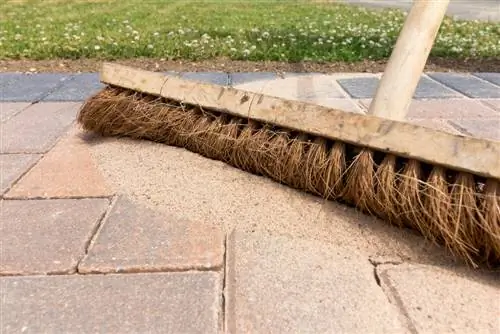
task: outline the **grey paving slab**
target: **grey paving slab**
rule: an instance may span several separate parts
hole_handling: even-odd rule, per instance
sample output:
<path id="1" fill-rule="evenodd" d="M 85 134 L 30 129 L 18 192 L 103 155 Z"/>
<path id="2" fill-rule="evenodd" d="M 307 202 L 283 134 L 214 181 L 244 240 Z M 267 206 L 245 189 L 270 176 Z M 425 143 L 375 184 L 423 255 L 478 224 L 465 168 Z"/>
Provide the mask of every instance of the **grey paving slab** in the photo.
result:
<path id="1" fill-rule="evenodd" d="M 6 121 L 30 105 L 30 103 L 22 102 L 0 102 L 0 123 Z"/>
<path id="2" fill-rule="evenodd" d="M 476 76 L 482 79 L 490 82 L 498 86 L 500 86 L 500 73 L 490 72 L 484 72 L 482 73 L 472 73 Z"/>
<path id="3" fill-rule="evenodd" d="M 342 78 L 337 80 L 344 90 L 345 90 L 354 98 L 364 99 L 371 98 L 375 95 L 377 87 L 379 83 L 379 79 L 375 77 L 356 77 L 354 78 Z M 413 96 L 416 99 L 445 98 L 453 98 L 460 97 L 460 94 L 424 76 L 420 80 Z"/>
<path id="4" fill-rule="evenodd" d="M 11 102 L 35 102 L 40 100 L 62 85 L 65 82 L 70 79 L 72 75 L 68 74 L 50 73 L 24 74 L 25 73 L 15 74 L 8 73 L 6 74 L 0 74 L 0 80 L 2 83 L 0 87 L 0 101 Z"/>
<path id="5" fill-rule="evenodd" d="M 36 103 L 16 115 L 2 125 L 2 129 L 0 145 L 0 153 L 43 153 L 50 149 L 56 141 L 70 125 L 75 120 L 80 104 L 72 102 L 49 102 L 45 103 Z"/>
<path id="6" fill-rule="evenodd" d="M 66 81 L 58 88 L 53 92 L 43 98 L 43 101 L 84 101 L 92 95 L 96 93 L 105 86 L 99 81 L 99 73 L 81 73 L 79 74 L 75 74 L 71 79 Z"/>
<path id="7" fill-rule="evenodd" d="M 454 98 L 461 97 L 460 94 L 450 89 L 445 86 L 430 79 L 424 76 L 422 76 L 418 84 L 414 94 L 414 99 L 431 99 L 442 98 L 440 99 L 449 98 Z"/>
<path id="8" fill-rule="evenodd" d="M 219 85 L 225 86 L 229 85 L 229 74 L 222 72 L 184 72 L 180 74 L 181 79 L 182 78 L 197 81 L 205 82 L 214 84 Z"/>
<path id="9" fill-rule="evenodd" d="M 255 81 L 268 80 L 272 80 L 277 79 L 279 78 L 277 74 L 272 72 L 239 72 L 235 73 L 230 73 L 229 75 L 230 85 L 237 85 L 245 83 L 249 83 Z"/>
<path id="10" fill-rule="evenodd" d="M 368 98 L 372 98 L 376 91 L 379 79 L 374 77 L 358 77 L 354 78 L 347 78 L 337 79 L 337 81 L 342 88 L 352 97 L 361 99 Z"/>
<path id="11" fill-rule="evenodd" d="M 0 332 L 5 334 L 16 333 L 173 333 L 205 334 L 220 333 L 221 279 L 217 273 L 207 272 L 191 272 L 185 273 L 132 274 L 120 275 L 87 275 L 32 277 L 0 277 L 2 308 L 2 320 L 0 324 Z"/>
<path id="12" fill-rule="evenodd" d="M 37 154 L 0 154 L 0 169 L 1 173 L 0 178 L 0 195 L 4 194 L 13 184 L 16 180 L 24 174 L 32 165 L 36 163 L 41 156 Z"/>
<path id="13" fill-rule="evenodd" d="M 2 246 L 2 261 L 0 261 L 0 275 L 5 275 L 61 273 L 70 273 L 75 272 L 77 263 L 83 258 L 87 244 L 95 231 L 98 223 L 109 205 L 108 199 L 54 199 L 52 200 L 2 200 L 2 224 L 0 224 L 0 242 Z"/>
<path id="14" fill-rule="evenodd" d="M 482 80 L 472 75 L 460 73 L 428 73 L 429 76 L 438 81 L 471 98 L 500 98 L 500 87 L 488 82 Z"/>
<path id="15" fill-rule="evenodd" d="M 385 290 L 392 302 L 400 306 L 404 311 L 411 325 L 413 333 L 498 333 L 500 328 L 499 316 L 500 304 L 500 277 L 497 272 L 484 273 L 460 271 L 437 267 L 421 265 L 402 264 L 397 266 L 384 265 L 377 268 L 382 288 Z"/>
<path id="16" fill-rule="evenodd" d="M 88 253 L 79 266 L 79 271 L 84 273 L 109 272 L 174 271 L 196 269 L 200 270 L 217 269 L 222 267 L 224 252 L 224 235 L 221 228 L 211 227 L 204 223 L 190 221 L 173 216 L 168 216 L 161 212 L 157 212 L 135 202 L 124 196 L 120 196 L 96 237 L 94 242 Z"/>
<path id="17" fill-rule="evenodd" d="M 471 20 L 500 21 L 500 4 L 498 0 L 476 0 L 474 1 L 451 1 L 447 8 L 446 14 L 461 19 Z M 407 11 L 412 7 L 412 0 L 343 0 L 344 2 L 355 5 L 359 5 L 376 8 L 383 7 L 389 7 L 401 9 Z"/>
<path id="18" fill-rule="evenodd" d="M 348 251 L 313 241 L 290 237 L 270 236 L 266 234 L 236 231 L 229 237 L 227 250 L 226 301 L 226 328 L 229 333 L 406 333 L 398 312 L 390 303 L 374 279 L 373 268 L 367 259 Z"/>
<path id="19" fill-rule="evenodd" d="M 493 119 L 484 118 L 480 119 L 466 119 L 450 120 L 449 122 L 464 133 L 471 135 L 475 137 L 483 138 L 493 140 L 500 141 L 500 116 L 499 118 Z"/>

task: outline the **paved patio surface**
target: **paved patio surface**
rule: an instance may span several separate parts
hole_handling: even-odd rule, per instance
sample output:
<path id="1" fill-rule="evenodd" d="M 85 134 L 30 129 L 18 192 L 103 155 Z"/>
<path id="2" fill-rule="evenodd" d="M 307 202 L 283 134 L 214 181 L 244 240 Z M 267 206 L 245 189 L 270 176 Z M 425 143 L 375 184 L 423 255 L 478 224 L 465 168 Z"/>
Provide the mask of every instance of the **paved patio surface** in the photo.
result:
<path id="1" fill-rule="evenodd" d="M 472 1 L 460 0 L 454 0 L 449 3 L 446 14 L 460 19 L 485 21 L 500 22 L 500 0 L 476 0 Z M 411 0 L 343 0 L 341 1 L 349 4 L 358 5 L 376 8 L 396 8 L 408 11 L 414 1 Z"/>
<path id="2" fill-rule="evenodd" d="M 30 74 L 0 73 L 0 251 L 0 333 L 381 333 L 500 333 L 500 272 L 469 269 L 411 231 L 402 230 L 338 204 L 322 200 L 181 149 L 144 141 L 98 137 L 83 133 L 74 122 L 82 101 L 101 87 L 97 74 Z M 500 73 L 426 73 L 421 79 L 407 121 L 456 133 L 500 140 Z M 358 113 L 364 113 L 374 93 L 380 74 L 286 74 L 282 79 L 271 73 L 183 73 L 175 75 L 336 107 Z"/>

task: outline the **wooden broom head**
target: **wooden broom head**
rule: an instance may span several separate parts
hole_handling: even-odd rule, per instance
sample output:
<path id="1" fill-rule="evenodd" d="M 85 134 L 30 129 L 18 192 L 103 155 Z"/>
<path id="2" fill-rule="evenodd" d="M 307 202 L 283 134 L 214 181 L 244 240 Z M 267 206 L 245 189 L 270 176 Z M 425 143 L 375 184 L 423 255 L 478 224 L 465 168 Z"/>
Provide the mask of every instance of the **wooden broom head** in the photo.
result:
<path id="1" fill-rule="evenodd" d="M 341 111 L 316 105 L 282 99 L 204 83 L 199 83 L 116 65 L 105 64 L 102 73 L 102 81 L 110 86 L 87 101 L 82 107 L 78 119 L 85 129 L 105 135 L 129 136 L 184 147 L 207 157 L 220 160 L 247 171 L 258 174 L 323 197 L 347 203 L 396 225 L 413 228 L 429 239 L 441 244 L 471 264 L 485 263 L 494 267 L 500 263 L 500 143 L 471 137 L 460 136 L 415 125 Z"/>

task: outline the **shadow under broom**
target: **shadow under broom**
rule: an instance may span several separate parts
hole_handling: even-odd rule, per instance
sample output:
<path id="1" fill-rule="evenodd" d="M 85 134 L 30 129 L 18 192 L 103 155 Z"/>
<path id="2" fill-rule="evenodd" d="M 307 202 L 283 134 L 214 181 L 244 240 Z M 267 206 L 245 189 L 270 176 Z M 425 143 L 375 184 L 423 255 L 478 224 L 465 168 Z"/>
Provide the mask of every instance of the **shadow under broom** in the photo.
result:
<path id="1" fill-rule="evenodd" d="M 209 158 L 222 161 L 248 172 L 268 177 L 276 181 L 325 198 L 346 203 L 395 225 L 413 229 L 476 267 L 480 262 L 492 267 L 500 264 L 500 142 L 460 136 L 398 121 L 397 117 L 385 118 L 370 115 L 360 115 L 297 101 L 292 101 L 205 83 L 198 83 L 118 65 L 104 64 L 101 73 L 101 81 L 109 85 L 85 102 L 78 115 L 78 121 L 84 129 L 105 136 L 122 136 L 153 141 L 185 148 Z M 404 26 L 410 26 L 411 21 L 430 14 L 428 8 L 432 4 L 417 1 Z M 380 86 L 379 93 L 389 86 L 391 73 L 401 61 L 394 53 Z M 404 94 L 412 96 L 420 75 L 406 86 L 399 103 L 400 109 L 404 111 Z M 398 41 L 400 49 L 411 42 L 405 35 L 405 27 Z M 426 54 L 422 65 L 422 55 L 413 60 L 413 71 L 425 65 Z M 371 105 L 378 103 L 384 99 L 376 99 Z"/>

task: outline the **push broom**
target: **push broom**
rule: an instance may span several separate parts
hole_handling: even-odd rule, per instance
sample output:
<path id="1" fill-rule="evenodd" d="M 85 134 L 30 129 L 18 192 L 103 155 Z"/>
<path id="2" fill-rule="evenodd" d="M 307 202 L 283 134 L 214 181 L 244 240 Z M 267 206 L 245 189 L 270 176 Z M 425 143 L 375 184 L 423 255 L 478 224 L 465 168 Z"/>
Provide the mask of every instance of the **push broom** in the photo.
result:
<path id="1" fill-rule="evenodd" d="M 415 229 L 425 237 L 446 248 L 469 264 L 495 266 L 500 264 L 500 142 L 453 134 L 404 122 L 409 106 L 442 21 L 449 1 L 416 0 L 407 17 L 368 111 L 366 115 L 215 85 L 108 63 L 103 64 L 99 78 L 107 86 L 84 103 L 78 115 L 78 121 L 84 129 L 105 136 L 126 136 L 185 148 L 209 158 L 220 160 L 245 171 L 268 177 L 276 181 L 313 194 L 350 205 L 397 226 Z"/>

